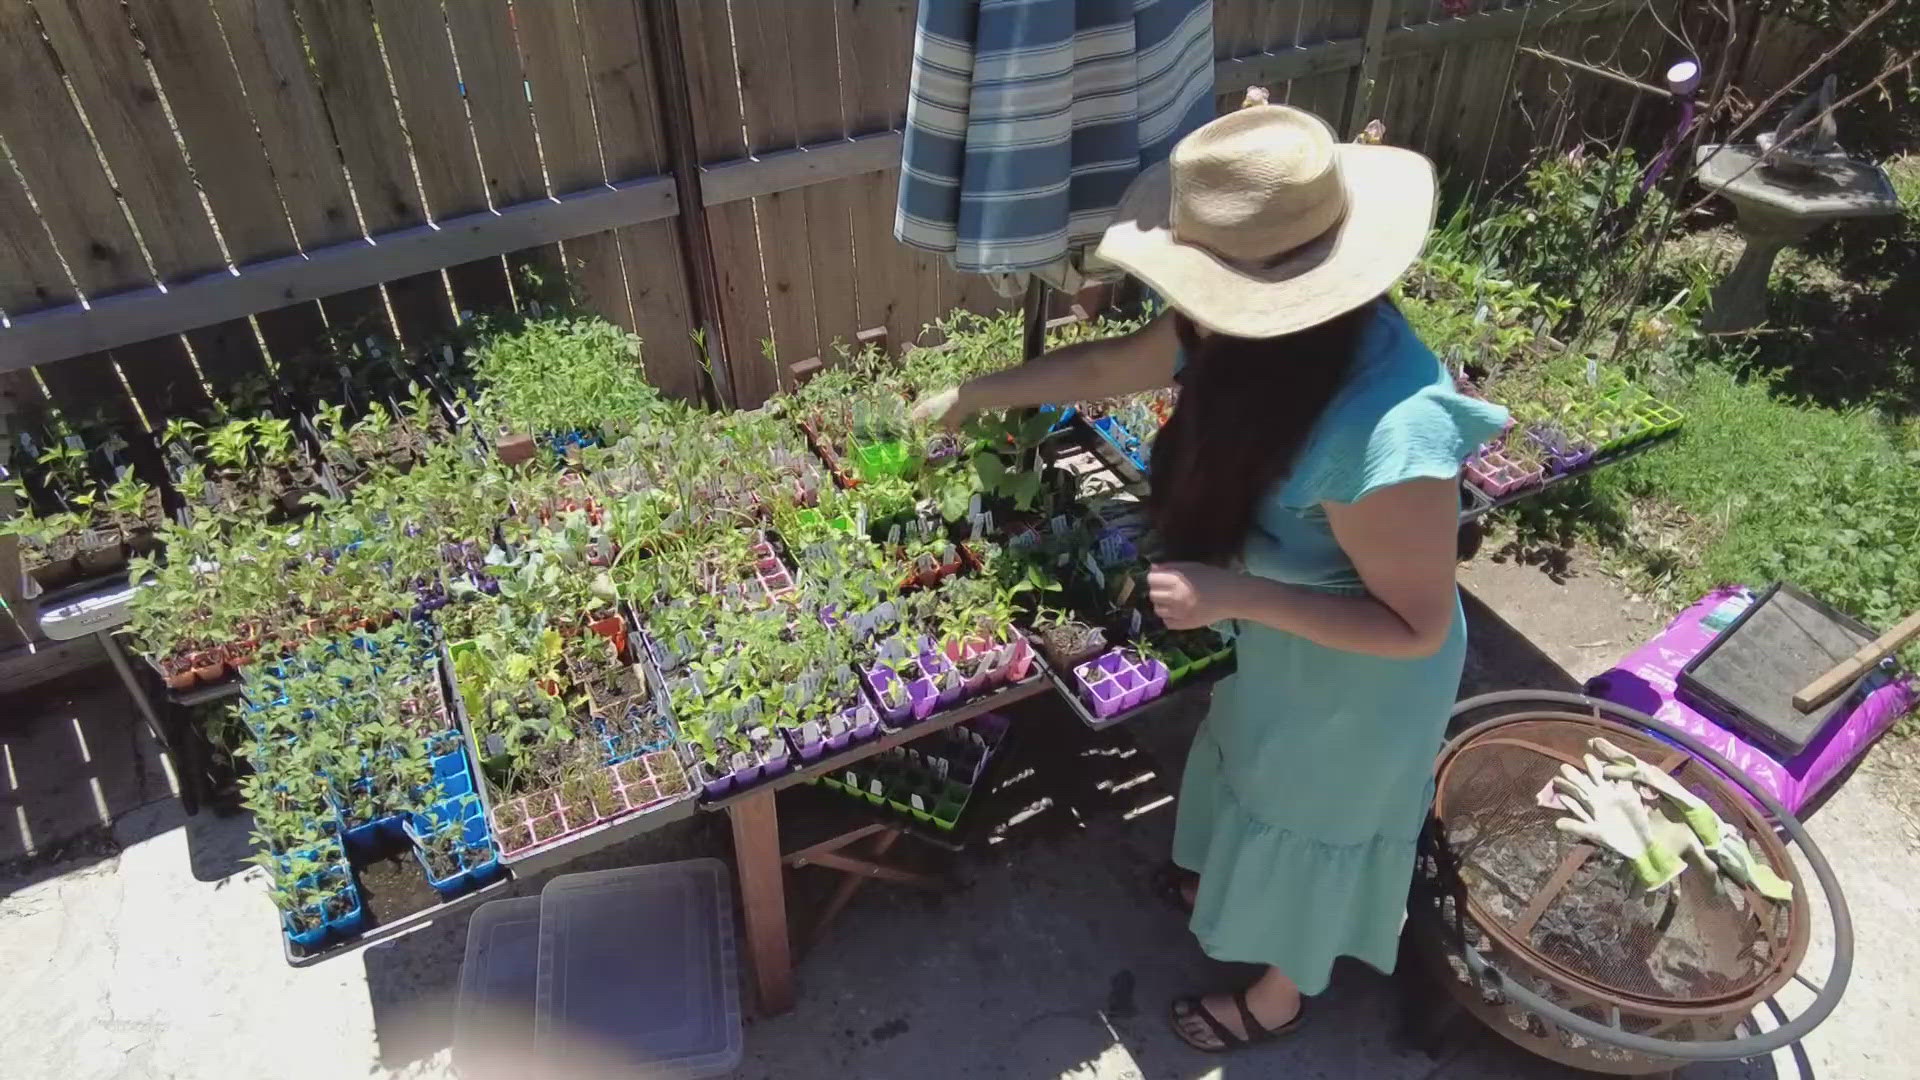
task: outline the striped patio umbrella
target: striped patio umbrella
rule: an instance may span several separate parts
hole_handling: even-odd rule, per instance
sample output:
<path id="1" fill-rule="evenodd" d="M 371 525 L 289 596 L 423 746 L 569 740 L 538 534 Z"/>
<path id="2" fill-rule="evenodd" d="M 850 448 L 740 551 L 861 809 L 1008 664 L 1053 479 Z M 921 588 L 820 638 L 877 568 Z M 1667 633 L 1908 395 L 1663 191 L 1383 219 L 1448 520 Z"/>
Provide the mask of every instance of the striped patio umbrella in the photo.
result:
<path id="1" fill-rule="evenodd" d="M 1180 138 L 1213 117 L 1211 0 L 920 0 L 895 228 L 898 241 L 948 255 L 957 270 L 995 275 L 997 290 L 1012 297 L 1027 273 L 1063 291 L 1076 291 L 1091 278 L 1083 260 L 1100 238 L 1130 181 L 1142 170 L 1166 158 Z"/>

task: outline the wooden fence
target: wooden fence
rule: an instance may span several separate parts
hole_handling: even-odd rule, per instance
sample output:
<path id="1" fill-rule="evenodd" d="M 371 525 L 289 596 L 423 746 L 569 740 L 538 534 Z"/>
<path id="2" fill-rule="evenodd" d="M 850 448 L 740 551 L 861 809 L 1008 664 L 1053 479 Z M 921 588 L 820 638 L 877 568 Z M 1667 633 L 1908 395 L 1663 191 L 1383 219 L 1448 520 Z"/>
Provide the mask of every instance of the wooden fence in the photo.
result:
<path id="1" fill-rule="evenodd" d="M 413 346 L 436 340 L 462 312 L 510 303 L 516 265 L 571 271 L 589 305 L 642 335 L 648 377 L 673 394 L 699 393 L 703 372 L 689 331 L 705 325 L 725 400 L 752 405 L 785 380 L 789 365 L 880 328 L 895 348 L 954 306 L 986 312 L 1002 305 L 981 280 L 890 238 L 913 24 L 913 0 L 167 0 L 0 0 L 8 90 L 0 96 L 0 314 L 0 372 L 38 364 L 38 380 L 14 376 L 8 388 L 29 409 L 42 393 L 69 415 L 159 423 L 313 348 L 327 328 L 363 327 Z M 1499 174 L 1536 141 L 1568 69 L 1515 49 L 1522 42 L 1647 68 L 1663 54 L 1647 3 L 1589 0 L 1513 4 L 1487 0 L 1216 0 L 1217 89 L 1229 105 L 1253 82 L 1342 124 L 1384 118 L 1390 141 L 1426 150 L 1459 180 Z M 1617 113 L 1634 94 L 1594 82 L 1591 107 Z"/>

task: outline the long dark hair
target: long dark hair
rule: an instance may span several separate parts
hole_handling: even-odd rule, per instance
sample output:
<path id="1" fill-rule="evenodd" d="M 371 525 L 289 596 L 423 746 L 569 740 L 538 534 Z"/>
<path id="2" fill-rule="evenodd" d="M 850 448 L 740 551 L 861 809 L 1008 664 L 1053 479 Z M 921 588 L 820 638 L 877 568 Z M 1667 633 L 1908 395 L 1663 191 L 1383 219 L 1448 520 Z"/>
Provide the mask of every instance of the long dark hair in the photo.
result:
<path id="1" fill-rule="evenodd" d="M 1315 424 L 1352 371 L 1362 331 L 1374 314 L 1373 303 L 1318 325 L 1278 338 L 1252 339 L 1213 334 L 1201 338 L 1190 320 L 1176 311 L 1171 314 L 1186 356 L 1178 404 L 1152 447 L 1149 506 L 1169 559 L 1225 564 L 1240 555 L 1262 496 L 1287 475 Z"/>

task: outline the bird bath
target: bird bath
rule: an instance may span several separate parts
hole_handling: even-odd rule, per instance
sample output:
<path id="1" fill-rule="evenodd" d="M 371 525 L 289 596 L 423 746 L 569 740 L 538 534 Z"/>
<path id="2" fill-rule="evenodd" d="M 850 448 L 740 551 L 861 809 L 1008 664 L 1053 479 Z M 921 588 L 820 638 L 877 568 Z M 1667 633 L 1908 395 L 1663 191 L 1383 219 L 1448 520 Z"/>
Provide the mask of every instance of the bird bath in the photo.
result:
<path id="1" fill-rule="evenodd" d="M 1758 325 L 1766 318 L 1767 284 L 1772 263 L 1781 250 L 1806 238 L 1826 223 L 1846 218 L 1897 214 L 1900 202 L 1886 174 L 1879 167 L 1835 155 L 1785 170 L 1764 163 L 1767 154 L 1756 144 L 1701 145 L 1696 151 L 1696 180 L 1733 202 L 1745 246 L 1735 267 L 1716 288 L 1702 328 L 1714 332 L 1741 331 Z"/>

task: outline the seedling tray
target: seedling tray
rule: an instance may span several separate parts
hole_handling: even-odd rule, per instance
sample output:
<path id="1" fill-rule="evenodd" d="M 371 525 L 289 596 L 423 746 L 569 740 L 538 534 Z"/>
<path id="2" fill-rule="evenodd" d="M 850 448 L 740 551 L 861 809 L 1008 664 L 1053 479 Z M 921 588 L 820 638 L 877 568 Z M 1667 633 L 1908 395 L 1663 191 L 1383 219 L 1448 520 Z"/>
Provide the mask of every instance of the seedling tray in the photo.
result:
<path id="1" fill-rule="evenodd" d="M 1152 713 L 1167 703 L 1183 696 L 1185 692 L 1210 685 L 1237 672 L 1237 651 L 1210 663 L 1177 683 L 1167 686 L 1159 695 L 1105 717 L 1098 716 L 1077 691 L 1072 672 L 1060 673 L 1036 653 L 1035 663 L 1076 716 L 1088 727 L 1094 730 L 1102 730 Z"/>
<path id="2" fill-rule="evenodd" d="M 1867 674 L 1827 704 L 1804 714 L 1791 705 L 1794 693 L 1875 639 L 1873 630 L 1789 584 L 1776 582 L 1679 671 L 1678 694 L 1685 701 L 1791 759 L 1807 748 L 1830 719 L 1851 707 Z"/>
<path id="3" fill-rule="evenodd" d="M 416 911 L 389 920 L 380 918 L 377 904 L 368 905 L 365 927 L 357 936 L 337 941 L 310 951 L 293 944 L 281 929 L 277 911 L 272 926 L 283 947 L 283 957 L 288 965 L 297 968 L 309 966 L 399 934 L 451 912 L 463 910 L 483 901 L 502 895 L 510 884 L 511 874 L 504 874 L 489 884 L 449 900 L 445 899 Z"/>
<path id="4" fill-rule="evenodd" d="M 691 815 L 698 790 L 683 752 L 680 759 L 690 782 L 685 792 L 577 830 L 568 830 L 552 838 L 500 857 L 501 864 L 518 872 L 535 873 Z M 441 643 L 443 675 L 451 692 L 447 695 L 474 765 L 474 787 L 480 798 L 490 824 L 496 821 L 495 811 L 501 800 L 486 780 L 483 756 L 458 685 L 449 644 Z M 656 695 L 661 692 L 655 673 L 647 671 Z M 496 846 L 503 846 L 502 838 L 495 836 Z"/>
<path id="5" fill-rule="evenodd" d="M 1676 428 L 1617 449 L 1604 450 L 1593 457 L 1582 467 L 1570 472 L 1549 476 L 1540 484 L 1493 498 L 1477 491 L 1481 505 L 1471 508 L 1463 504 L 1461 518 L 1463 522 L 1476 519 L 1494 510 L 1500 509 L 1598 469 L 1617 463 L 1664 444 L 1679 433 Z"/>
<path id="6" fill-rule="evenodd" d="M 1015 703 L 1048 691 L 1055 686 L 1042 674 L 1043 668 L 1037 655 L 1026 679 L 967 700 L 952 708 L 933 713 L 927 718 L 896 729 L 884 729 L 880 737 L 824 757 L 802 768 L 797 760 L 794 768 L 784 775 L 712 801 L 698 804 L 702 811 L 723 811 L 737 802 L 766 794 L 836 772 L 890 748 L 907 743 L 939 729 L 987 712 L 1004 710 Z"/>

